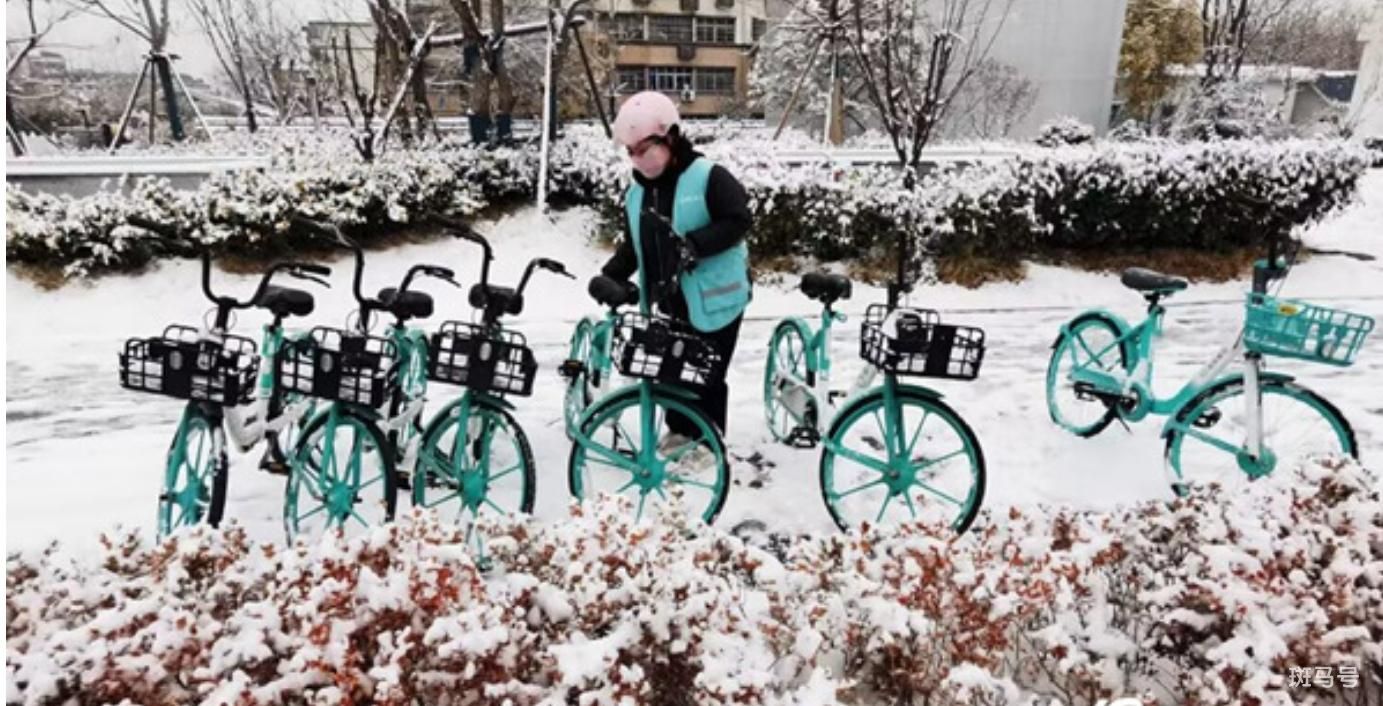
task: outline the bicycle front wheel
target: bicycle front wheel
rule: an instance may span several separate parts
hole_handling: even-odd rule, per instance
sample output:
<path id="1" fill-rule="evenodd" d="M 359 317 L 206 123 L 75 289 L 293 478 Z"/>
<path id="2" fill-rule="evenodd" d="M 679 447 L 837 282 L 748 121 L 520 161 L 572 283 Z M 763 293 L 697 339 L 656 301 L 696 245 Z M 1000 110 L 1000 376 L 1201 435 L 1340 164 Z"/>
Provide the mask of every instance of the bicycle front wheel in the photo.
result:
<path id="1" fill-rule="evenodd" d="M 864 524 L 879 525 L 913 521 L 922 518 L 943 520 L 961 534 L 973 523 L 982 502 L 985 486 L 985 464 L 978 440 L 963 419 L 938 398 L 915 389 L 900 387 L 894 393 L 895 411 L 890 409 L 882 388 L 864 395 L 838 414 L 826 438 L 820 464 L 820 478 L 823 500 L 838 527 L 847 532 Z"/>
<path id="2" fill-rule="evenodd" d="M 206 522 L 214 527 L 218 525 L 223 516 L 227 490 L 228 462 L 224 435 L 219 419 L 215 419 L 197 403 L 189 403 L 167 454 L 163 486 L 159 498 L 157 534 L 162 538 L 177 528 Z"/>
<path id="3" fill-rule="evenodd" d="M 533 455 L 526 434 L 507 411 L 487 401 L 474 400 L 466 420 L 460 419 L 460 405 L 452 405 L 430 423 L 423 435 L 412 486 L 412 501 L 415 506 L 432 508 L 466 526 L 467 543 L 472 544 L 474 524 L 482 513 L 532 513 L 536 487 Z"/>
<path id="4" fill-rule="evenodd" d="M 723 440 L 714 424 L 697 408 L 687 403 L 686 398 L 641 385 L 597 402 L 581 428 L 581 436 L 574 442 L 569 461 L 569 484 L 572 495 L 581 500 L 603 493 L 633 497 L 638 517 L 642 517 L 650 501 L 669 501 L 675 499 L 687 515 L 712 524 L 724 506 L 730 486 L 728 460 Z M 665 433 L 664 422 L 669 412 L 680 414 L 690 422 L 692 433 L 669 444 L 659 444 L 659 436 Z"/>
<path id="5" fill-rule="evenodd" d="M 349 409 L 337 408 L 318 415 L 307 425 L 294 451 L 285 495 L 284 522 L 289 541 L 302 537 L 315 538 L 337 529 L 353 531 L 392 521 L 395 512 L 396 482 L 390 449 L 383 434 L 372 421 Z"/>
<path id="6" fill-rule="evenodd" d="M 1255 456 L 1248 449 L 1249 430 L 1247 404 L 1249 391 L 1242 378 L 1224 382 L 1203 392 L 1176 413 L 1166 436 L 1165 457 L 1173 493 L 1185 495 L 1191 484 L 1217 483 L 1231 491 L 1278 468 L 1315 456 L 1332 455 L 1358 457 L 1354 433 L 1347 420 L 1331 403 L 1310 390 L 1294 383 L 1281 380 L 1264 380 L 1260 386 L 1262 432 L 1261 452 Z"/>
<path id="7" fill-rule="evenodd" d="M 767 425 L 774 440 L 785 443 L 792 439 L 794 430 L 803 427 L 815 429 L 817 412 L 810 388 L 815 384 L 815 373 L 808 368 L 806 352 L 807 342 L 801 330 L 791 320 L 778 324 L 770 341 L 764 377 L 764 402 Z"/>

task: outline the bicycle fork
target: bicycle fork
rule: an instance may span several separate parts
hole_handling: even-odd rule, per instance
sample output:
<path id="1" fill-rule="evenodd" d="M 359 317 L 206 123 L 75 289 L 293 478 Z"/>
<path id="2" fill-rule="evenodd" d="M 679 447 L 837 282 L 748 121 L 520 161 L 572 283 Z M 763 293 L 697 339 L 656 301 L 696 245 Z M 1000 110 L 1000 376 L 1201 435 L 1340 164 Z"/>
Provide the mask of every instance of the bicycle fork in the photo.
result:
<path id="1" fill-rule="evenodd" d="M 1263 454 L 1263 440 L 1262 397 L 1260 383 L 1260 373 L 1261 357 L 1255 353 L 1247 353 L 1244 380 L 1245 388 L 1245 406 L 1247 438 L 1245 450 L 1254 461 L 1260 460 Z"/>

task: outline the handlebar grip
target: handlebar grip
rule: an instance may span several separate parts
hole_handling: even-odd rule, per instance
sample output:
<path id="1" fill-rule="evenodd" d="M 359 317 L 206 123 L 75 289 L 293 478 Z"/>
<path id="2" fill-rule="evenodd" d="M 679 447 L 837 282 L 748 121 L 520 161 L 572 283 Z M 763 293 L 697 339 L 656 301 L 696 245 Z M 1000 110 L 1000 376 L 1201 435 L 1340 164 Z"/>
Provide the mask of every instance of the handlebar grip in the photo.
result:
<path id="1" fill-rule="evenodd" d="M 319 276 L 326 277 L 331 275 L 331 268 L 326 266 L 307 263 L 295 265 L 298 269 L 306 273 Z"/>
<path id="2" fill-rule="evenodd" d="M 441 266 L 428 266 L 426 273 L 430 276 L 446 280 L 450 280 L 455 279 L 455 274 L 453 270 L 449 268 Z"/>

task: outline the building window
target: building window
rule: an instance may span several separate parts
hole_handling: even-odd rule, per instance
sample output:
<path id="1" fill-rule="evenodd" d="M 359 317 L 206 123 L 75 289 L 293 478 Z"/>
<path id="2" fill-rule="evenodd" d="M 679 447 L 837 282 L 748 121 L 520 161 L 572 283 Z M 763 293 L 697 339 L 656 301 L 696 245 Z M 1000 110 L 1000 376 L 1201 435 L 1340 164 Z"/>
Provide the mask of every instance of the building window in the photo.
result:
<path id="1" fill-rule="evenodd" d="M 617 91 L 622 94 L 630 94 L 639 92 L 646 89 L 645 67 L 639 66 L 619 66 L 617 70 Z"/>
<path id="2" fill-rule="evenodd" d="M 671 15 L 649 15 L 649 32 L 648 37 L 650 41 L 655 41 L 673 43 L 690 43 L 693 39 L 693 20 L 691 16 Z"/>
<path id="3" fill-rule="evenodd" d="M 735 43 L 735 19 L 718 17 L 697 17 L 695 24 L 695 34 L 697 43 L 730 44 Z"/>
<path id="4" fill-rule="evenodd" d="M 709 68 L 697 67 L 695 71 L 695 89 L 698 94 L 713 95 L 735 95 L 735 68 Z"/>
<path id="5" fill-rule="evenodd" d="M 615 41 L 640 41 L 645 40 L 644 15 L 633 13 L 618 13 L 610 21 L 610 33 Z"/>
<path id="6" fill-rule="evenodd" d="M 648 89 L 663 92 L 678 92 L 692 85 L 692 69 L 688 67 L 648 67 Z"/>
<path id="7" fill-rule="evenodd" d="M 767 21 L 762 19 L 752 19 L 751 34 L 751 42 L 757 42 L 763 37 L 767 30 Z"/>

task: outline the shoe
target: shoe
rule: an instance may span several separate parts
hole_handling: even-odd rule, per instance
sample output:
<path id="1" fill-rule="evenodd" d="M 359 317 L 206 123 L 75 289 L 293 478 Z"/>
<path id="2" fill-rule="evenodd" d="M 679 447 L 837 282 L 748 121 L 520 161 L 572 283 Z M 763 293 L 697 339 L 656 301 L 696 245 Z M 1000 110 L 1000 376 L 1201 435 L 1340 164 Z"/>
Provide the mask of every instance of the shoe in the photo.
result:
<path id="1" fill-rule="evenodd" d="M 687 444 L 693 440 L 689 437 L 675 432 L 670 432 L 662 436 L 657 445 L 657 453 L 661 456 L 666 456 L 671 452 Z"/>

